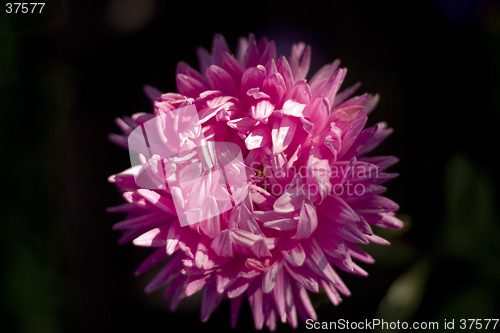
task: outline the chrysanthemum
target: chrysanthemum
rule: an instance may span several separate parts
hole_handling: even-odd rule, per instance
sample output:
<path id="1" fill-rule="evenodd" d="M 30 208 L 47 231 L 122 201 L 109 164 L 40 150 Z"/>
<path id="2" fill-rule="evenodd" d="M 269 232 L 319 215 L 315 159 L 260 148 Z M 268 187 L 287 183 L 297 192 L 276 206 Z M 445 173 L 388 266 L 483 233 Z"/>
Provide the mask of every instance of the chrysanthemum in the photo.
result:
<path id="1" fill-rule="evenodd" d="M 257 42 L 253 36 L 240 39 L 236 54 L 232 54 L 222 36 L 215 35 L 211 54 L 203 49 L 198 50 L 200 73 L 182 61 L 178 66 L 176 79 L 178 92 L 162 94 L 149 86 L 145 91 L 154 103 L 154 114 L 140 114 L 116 120 L 124 134 L 110 136 L 115 143 L 128 147 L 127 136 L 156 117 L 156 153 L 141 155 L 140 164 L 110 178 L 123 192 L 126 203 L 109 211 L 128 213 L 127 218 L 113 227 L 126 232 L 119 242 L 133 241 L 134 245 L 158 248 L 135 272 L 141 274 L 169 256 L 168 262 L 146 288 L 147 293 L 166 286 L 165 299 L 172 298 L 171 307 L 174 311 L 181 300 L 198 292 L 204 292 L 200 319 L 205 322 L 223 299 L 231 301 L 231 324 L 235 327 L 241 302 L 248 298 L 257 330 L 267 325 L 272 331 L 276 326 L 276 319 L 297 327 L 297 314 L 303 320 L 317 317 L 307 293 L 324 290 L 334 305 L 350 292 L 338 275 L 336 268 L 364 276 L 368 274 L 354 262 L 372 263 L 373 259 L 356 245 L 370 243 L 389 244 L 372 232 L 371 225 L 387 228 L 398 228 L 403 225 L 394 215 L 398 205 L 381 195 L 385 189 L 381 184 L 397 175 L 384 172 L 398 160 L 391 156 L 365 157 L 392 132 L 383 123 L 364 129 L 367 117 L 377 103 L 377 97 L 369 94 L 352 97 L 358 85 L 339 91 L 346 73 L 337 60 L 325 66 L 306 81 L 312 52 L 304 43 L 294 44 L 290 57 L 277 57 L 275 43 L 264 38 Z M 244 160 L 229 172 L 243 184 L 238 190 L 229 183 L 219 187 L 221 176 L 214 171 L 220 157 L 213 148 L 216 143 L 227 143 L 236 148 Z M 179 206 L 190 221 L 182 223 Z M 205 147 L 204 155 L 193 153 L 197 147 Z M 188 109 L 195 110 L 196 117 L 187 116 Z M 161 153 L 162 145 L 168 146 L 169 153 Z M 229 195 L 231 201 L 220 199 Z M 240 193 L 236 201 L 234 192 Z"/>

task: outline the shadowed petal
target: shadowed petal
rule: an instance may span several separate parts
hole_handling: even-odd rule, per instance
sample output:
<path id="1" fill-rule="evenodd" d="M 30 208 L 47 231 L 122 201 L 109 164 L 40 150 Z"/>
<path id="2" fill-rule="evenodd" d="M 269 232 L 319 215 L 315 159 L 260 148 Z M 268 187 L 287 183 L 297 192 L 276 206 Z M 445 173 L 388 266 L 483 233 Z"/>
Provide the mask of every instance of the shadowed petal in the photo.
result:
<path id="1" fill-rule="evenodd" d="M 291 70 L 294 76 L 294 81 L 296 82 L 300 80 L 305 79 L 309 70 L 310 63 L 311 57 L 311 48 L 304 43 L 293 44 L 289 63 L 290 63 Z"/>
<path id="2" fill-rule="evenodd" d="M 234 96 L 238 96 L 238 90 L 236 85 L 232 77 L 222 68 L 215 65 L 211 65 L 207 70 L 206 73 L 208 81 L 212 89 L 221 91 L 224 94 Z"/>

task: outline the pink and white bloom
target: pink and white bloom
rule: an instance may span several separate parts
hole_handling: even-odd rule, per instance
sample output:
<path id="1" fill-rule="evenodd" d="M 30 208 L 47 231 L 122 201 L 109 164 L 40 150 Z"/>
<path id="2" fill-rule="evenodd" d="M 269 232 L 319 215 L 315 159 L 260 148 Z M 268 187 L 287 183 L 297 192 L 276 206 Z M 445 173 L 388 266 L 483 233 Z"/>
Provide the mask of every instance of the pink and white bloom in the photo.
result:
<path id="1" fill-rule="evenodd" d="M 154 104 L 154 114 L 140 114 L 116 120 L 124 134 L 110 136 L 114 142 L 128 148 L 128 136 L 136 129 L 156 117 L 163 119 L 156 128 L 157 154 L 141 155 L 140 164 L 109 178 L 123 193 L 126 203 L 108 211 L 127 213 L 126 219 L 116 224 L 115 229 L 125 231 L 120 243 L 132 241 L 135 245 L 157 248 L 137 270 L 140 275 L 167 257 L 172 257 L 156 277 L 146 286 L 146 293 L 166 286 L 165 299 L 172 298 L 171 307 L 174 311 L 182 299 L 202 291 L 201 321 L 206 321 L 223 299 L 231 301 L 231 325 L 235 327 L 241 302 L 247 298 L 252 310 L 256 329 L 261 329 L 264 324 L 271 330 L 275 329 L 277 319 L 296 328 L 299 319 L 317 318 L 307 293 L 324 290 L 333 304 L 338 304 L 350 292 L 335 270 L 340 269 L 360 275 L 368 275 L 355 261 L 373 263 L 374 259 L 356 245 L 374 243 L 385 245 L 389 243 L 373 233 L 371 227 L 400 228 L 403 224 L 395 216 L 398 205 L 381 195 L 385 189 L 381 184 L 398 175 L 384 171 L 398 160 L 391 156 L 365 157 L 392 132 L 383 122 L 364 129 L 368 115 L 376 106 L 378 97 L 368 94 L 352 97 L 359 84 L 340 91 L 346 72 L 338 60 L 326 65 L 306 81 L 312 50 L 303 43 L 293 45 L 290 57 L 277 57 L 275 43 L 264 38 L 258 41 L 251 35 L 240 40 L 234 56 L 222 36 L 216 34 L 211 52 L 199 49 L 200 73 L 182 61 L 178 64 L 176 77 L 178 92 L 163 94 L 150 86 L 145 89 Z M 227 167 L 223 175 L 239 185 L 221 186 L 221 175 L 214 172 L 214 163 Z M 188 108 L 197 112 L 197 121 L 187 121 L 182 112 Z M 229 155 L 212 148 L 222 143 L 230 144 Z M 183 208 L 191 222 L 183 224 L 178 207 Z M 168 153 L 161 153 L 163 146 L 168 148 Z M 197 147 L 206 147 L 202 153 Z M 242 160 L 234 159 L 240 153 Z"/>

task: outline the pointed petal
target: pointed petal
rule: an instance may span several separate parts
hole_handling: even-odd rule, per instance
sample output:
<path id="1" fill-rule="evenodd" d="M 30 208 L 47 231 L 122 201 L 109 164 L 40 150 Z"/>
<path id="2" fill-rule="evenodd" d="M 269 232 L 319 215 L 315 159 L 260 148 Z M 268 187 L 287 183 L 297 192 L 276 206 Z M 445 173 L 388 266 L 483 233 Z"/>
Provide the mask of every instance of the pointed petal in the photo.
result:
<path id="1" fill-rule="evenodd" d="M 153 87 L 148 85 L 145 85 L 143 88 L 144 93 L 145 93 L 152 103 L 154 103 L 162 94 L 162 92 L 156 88 Z"/>
<path id="2" fill-rule="evenodd" d="M 162 231 L 166 228 L 164 227 L 160 228 L 156 228 L 149 231 L 143 234 L 137 238 L 133 240 L 133 244 L 137 246 L 152 247 L 159 247 L 166 244 L 166 232 Z"/>
<path id="3" fill-rule="evenodd" d="M 253 130 L 259 122 L 258 120 L 254 119 L 251 117 L 244 117 L 242 118 L 234 119 L 227 122 L 227 125 L 231 128 L 235 129 L 242 133 L 246 133 Z"/>
<path id="4" fill-rule="evenodd" d="M 263 224 L 266 228 L 270 228 L 282 231 L 293 230 L 297 228 L 297 220 L 293 219 L 278 219 L 280 220 L 275 220 L 267 222 Z"/>
<path id="5" fill-rule="evenodd" d="M 316 293 L 319 291 L 318 286 L 317 275 L 308 268 L 305 269 L 301 267 L 293 268 L 293 269 L 285 262 L 285 267 L 287 271 L 291 277 L 291 279 L 297 281 L 297 283 L 306 288 L 310 291 Z"/>
<path id="6" fill-rule="evenodd" d="M 340 230 L 339 235 L 345 240 L 350 242 L 357 243 L 368 244 L 368 242 L 367 235 L 363 234 L 356 226 L 355 224 L 351 223 L 346 223 Z"/>
<path id="7" fill-rule="evenodd" d="M 326 293 L 329 298 L 334 305 L 338 305 L 342 300 L 339 294 L 333 285 L 333 283 L 325 281 L 326 280 L 321 280 L 320 282 L 321 286 Z"/>
<path id="8" fill-rule="evenodd" d="M 303 112 L 306 106 L 305 104 L 302 104 L 292 100 L 287 100 L 284 104 L 282 109 L 284 114 L 287 115 L 297 117 L 304 117 L 304 116 Z"/>
<path id="9" fill-rule="evenodd" d="M 138 276 L 142 274 L 148 270 L 156 265 L 167 257 L 167 255 L 164 248 L 160 247 L 152 254 L 137 268 L 135 272 L 135 276 Z"/>
<path id="10" fill-rule="evenodd" d="M 181 254 L 176 254 L 151 281 L 145 288 L 145 293 L 150 293 L 154 291 L 162 286 L 167 283 L 169 278 L 171 278 L 171 273 L 177 273 L 181 270 L 182 264 L 182 260 L 185 256 Z"/>
<path id="11" fill-rule="evenodd" d="M 375 196 L 363 201 L 353 203 L 351 206 L 353 209 L 360 213 L 380 213 L 398 211 L 399 207 L 396 203 L 389 199 L 385 197 L 381 196 Z"/>
<path id="12" fill-rule="evenodd" d="M 172 281 L 166 290 L 164 298 L 167 299 L 172 295 L 172 299 L 171 303 L 170 308 L 171 311 L 175 311 L 184 297 L 183 293 L 184 289 L 184 285 L 187 281 L 187 277 L 186 276 L 178 275 Z"/>
<path id="13" fill-rule="evenodd" d="M 249 42 L 247 38 L 243 37 L 241 37 L 238 39 L 238 43 L 236 53 L 236 58 L 238 61 L 239 62 L 244 65 L 245 63 L 245 55 L 247 51 Z"/>
<path id="14" fill-rule="evenodd" d="M 285 279 L 283 270 L 280 270 L 276 279 L 274 287 L 272 291 L 272 295 L 274 299 L 277 311 L 282 323 L 286 323 L 287 313 L 286 314 L 285 296 L 285 292 L 286 284 Z"/>
<path id="15" fill-rule="evenodd" d="M 316 230 L 318 223 L 318 219 L 315 207 L 311 204 L 309 200 L 304 200 L 301 207 L 299 219 L 297 227 L 297 232 L 293 239 L 302 239 L 310 237 L 312 233 Z"/>
<path id="16" fill-rule="evenodd" d="M 306 113 L 311 120 L 314 126 L 313 136 L 316 134 L 321 132 L 328 124 L 329 111 L 330 107 L 327 99 L 322 96 L 318 96 L 320 97 L 315 98 L 310 106 L 309 105 L 303 113 Z"/>
<path id="17" fill-rule="evenodd" d="M 241 81 L 241 86 L 240 90 L 242 97 L 246 94 L 249 89 L 254 88 L 262 88 L 264 80 L 267 74 L 265 67 L 258 65 L 260 66 L 247 68 L 243 74 Z"/>
<path id="18" fill-rule="evenodd" d="M 276 58 L 276 46 L 274 41 L 271 41 L 267 43 L 267 44 L 264 51 L 262 53 L 259 63 L 262 64 L 267 64 L 269 61 L 277 59 Z"/>
<path id="19" fill-rule="evenodd" d="M 262 123 L 267 123 L 267 118 L 271 115 L 274 110 L 274 105 L 270 103 L 270 102 L 266 100 L 263 100 L 254 105 L 251 106 L 251 113 L 253 118 L 257 120 L 264 122 Z"/>
<path id="20" fill-rule="evenodd" d="M 203 298 L 201 310 L 201 315 L 200 317 L 202 322 L 207 322 L 210 316 L 213 312 L 219 305 L 223 297 L 223 294 L 219 294 L 216 289 L 216 285 L 214 279 L 206 285 Z"/>
<path id="21" fill-rule="evenodd" d="M 374 149 L 393 132 L 390 128 L 386 128 L 387 124 L 384 122 L 380 122 L 374 126 L 363 130 L 361 132 L 356 138 L 356 139 L 350 148 L 344 156 L 344 159 L 349 159 L 355 156 L 359 156 L 364 155 L 368 153 Z"/>
<path id="22" fill-rule="evenodd" d="M 374 157 L 364 157 L 359 160 L 365 161 L 371 164 L 377 165 L 378 166 L 384 170 L 398 162 L 399 160 L 397 157 L 393 156 L 378 156 Z"/>
<path id="23" fill-rule="evenodd" d="M 145 189 L 138 189 L 137 192 L 138 193 L 143 197 L 150 202 L 156 207 L 170 214 L 175 216 L 177 214 L 173 200 L 161 195 L 157 192 L 151 190 Z"/>
<path id="24" fill-rule="evenodd" d="M 231 328 L 235 329 L 237 324 L 238 316 L 241 305 L 244 298 L 244 295 L 240 295 L 239 297 L 233 298 L 230 301 L 231 324 Z"/>
<path id="25" fill-rule="evenodd" d="M 297 125 L 296 121 L 290 117 L 284 117 L 280 119 L 276 117 L 273 124 L 272 134 L 273 150 L 273 154 L 278 154 L 284 151 L 291 143 L 294 137 L 296 131 Z"/>
<path id="26" fill-rule="evenodd" d="M 210 275 L 201 276 L 197 275 L 193 275 L 188 277 L 188 280 L 186 284 L 185 290 L 184 292 L 187 297 L 191 296 L 205 287 L 207 281 L 210 276 Z"/>
<path id="27" fill-rule="evenodd" d="M 339 109 L 348 107 L 353 106 L 361 106 L 366 108 L 367 104 L 369 104 L 369 101 L 375 102 L 377 99 L 373 100 L 373 96 L 370 94 L 366 93 L 362 95 L 354 97 L 351 98 L 337 106 L 335 106 L 335 109 Z M 372 108 L 374 107 L 373 105 Z"/>
<path id="28" fill-rule="evenodd" d="M 376 107 L 379 101 L 379 94 L 377 94 L 372 97 L 368 99 L 368 100 L 365 104 L 365 108 L 367 112 L 367 114 L 370 114 L 372 110 Z"/>
<path id="29" fill-rule="evenodd" d="M 335 98 L 334 102 L 331 107 L 332 109 L 336 107 L 338 105 L 342 103 L 352 96 L 361 85 L 361 83 L 359 82 L 345 89 L 337 94 Z"/>
<path id="30" fill-rule="evenodd" d="M 178 250 L 179 246 L 178 245 L 180 237 L 181 239 L 182 230 L 178 223 L 172 223 L 168 231 L 167 236 L 166 253 L 171 256 L 174 252 Z"/>
<path id="31" fill-rule="evenodd" d="M 258 330 L 262 329 L 264 323 L 263 302 L 263 297 L 261 285 L 258 280 L 255 280 L 249 287 L 247 291 L 248 298 L 251 309 L 253 315 L 255 328 Z"/>
<path id="32" fill-rule="evenodd" d="M 255 149 L 266 146 L 271 140 L 271 137 L 270 132 L 268 126 L 263 125 L 259 125 L 261 126 L 256 127 L 247 137 L 245 140 L 245 144 L 247 149 L 250 150 Z"/>
<path id="33" fill-rule="evenodd" d="M 215 238 L 221 231 L 221 223 L 219 216 L 215 216 L 203 221 L 202 221 L 198 223 L 200 229 L 203 233 L 211 238 Z"/>
<path id="34" fill-rule="evenodd" d="M 347 243 L 349 251 L 349 252 L 352 258 L 356 259 L 369 264 L 373 263 L 376 261 L 371 256 L 362 250 L 357 246 L 354 244 Z"/>
<path id="35" fill-rule="evenodd" d="M 306 198 L 306 193 L 305 184 L 301 183 L 291 188 L 285 188 L 285 192 L 275 201 L 273 207 L 276 212 L 288 213 L 296 211 L 302 207 L 302 203 Z"/>
<path id="36" fill-rule="evenodd" d="M 203 236 L 200 240 L 198 244 L 197 250 L 195 256 L 195 263 L 197 267 L 206 271 L 207 270 L 211 269 L 214 265 L 214 263 L 211 258 L 209 251 L 209 246 L 212 240 L 207 236 Z"/>
<path id="37" fill-rule="evenodd" d="M 317 316 L 313 306 L 312 305 L 307 292 L 305 288 L 301 286 L 294 288 L 294 297 L 298 313 L 302 320 L 305 321 L 310 318 L 315 321 L 317 320 Z"/>
<path id="38" fill-rule="evenodd" d="M 250 34 L 248 40 L 246 51 L 244 58 L 244 63 L 247 68 L 258 66 L 260 58 L 258 51 L 257 45 L 254 37 L 253 34 Z"/>
<path id="39" fill-rule="evenodd" d="M 282 269 L 284 262 L 285 261 L 281 261 L 276 263 L 275 263 L 273 267 L 266 272 L 262 280 L 262 289 L 264 293 L 268 293 L 271 292 L 274 287 L 277 280 L 278 276 Z"/>
<path id="40" fill-rule="evenodd" d="M 342 142 L 342 148 L 339 154 L 339 158 L 342 158 L 343 156 L 349 149 L 355 141 L 357 137 L 365 126 L 367 120 L 366 111 L 362 110 L 358 115 L 354 121 L 353 121 L 343 129 Z"/>
<path id="41" fill-rule="evenodd" d="M 222 66 L 223 62 L 223 57 L 225 53 L 230 53 L 230 50 L 224 38 L 221 34 L 215 34 L 212 46 L 212 63 L 217 66 Z"/>
<path id="42" fill-rule="evenodd" d="M 265 239 L 263 238 L 256 240 L 255 242 L 251 247 L 252 252 L 258 257 L 271 256 L 271 253 Z"/>
<path id="43" fill-rule="evenodd" d="M 222 65 L 222 68 L 232 77 L 235 82 L 241 82 L 242 76 L 245 70 L 245 68 L 241 63 L 236 60 L 236 58 L 228 53 L 224 53 Z"/>
<path id="44" fill-rule="evenodd" d="M 186 96 L 195 98 L 199 96 L 204 91 L 208 90 L 207 84 L 189 76 L 184 74 L 176 74 L 176 80 L 177 88 L 180 93 Z"/>
<path id="45" fill-rule="evenodd" d="M 183 74 L 193 78 L 201 82 L 207 83 L 206 82 L 206 81 L 200 72 L 197 71 L 185 62 L 183 61 L 182 61 L 177 64 L 176 70 L 176 74 Z"/>
<path id="46" fill-rule="evenodd" d="M 207 69 L 213 64 L 211 55 L 206 49 L 202 48 L 198 48 L 196 51 L 199 63 L 199 65 L 200 73 L 205 74 Z"/>
<path id="47" fill-rule="evenodd" d="M 279 105 L 283 99 L 286 91 L 286 88 L 284 80 L 280 73 L 274 73 L 270 74 L 264 79 L 262 89 L 263 92 L 270 96 L 271 100 L 275 105 Z"/>
<path id="48" fill-rule="evenodd" d="M 339 67 L 340 63 L 340 60 L 336 59 L 333 63 L 325 65 L 313 75 L 313 77 L 308 81 L 310 86 L 312 90 L 316 91 L 319 86 L 321 86 L 332 77 Z"/>
<path id="49" fill-rule="evenodd" d="M 257 100 L 260 99 L 270 99 L 270 96 L 263 92 L 261 92 L 260 93 L 259 88 L 251 88 L 247 90 L 246 95 L 249 96 L 250 96 Z"/>
<path id="50" fill-rule="evenodd" d="M 292 328 L 297 328 L 298 323 L 297 322 L 297 315 L 296 308 L 293 295 L 293 291 L 289 276 L 285 274 L 285 291 L 284 289 L 285 295 L 284 294 L 285 300 L 285 307 L 287 315 L 287 319 Z"/>
<path id="51" fill-rule="evenodd" d="M 308 254 L 305 263 L 315 272 L 322 277 L 330 281 L 335 283 L 337 279 L 337 274 L 336 274 L 318 243 L 314 238 L 312 240 L 306 250 Z"/>
<path id="52" fill-rule="evenodd" d="M 390 245 L 390 242 L 381 237 L 377 235 L 374 234 L 370 236 L 367 235 L 366 238 L 371 242 L 379 245 L 383 245 L 385 246 Z"/>
<path id="53" fill-rule="evenodd" d="M 287 60 L 284 56 L 281 56 L 278 61 L 277 66 L 277 70 L 282 76 L 284 80 L 287 92 L 289 90 L 290 90 L 294 83 L 292 72 L 289 64 Z"/>
<path id="54" fill-rule="evenodd" d="M 294 76 L 294 80 L 295 82 L 306 78 L 309 69 L 311 57 L 311 48 L 304 43 L 293 44 L 290 59 L 290 65 L 292 72 Z"/>
<path id="55" fill-rule="evenodd" d="M 347 223 L 351 223 L 359 221 L 359 217 L 355 210 L 349 205 L 341 198 L 335 195 L 328 195 L 324 200 L 321 206 L 318 207 L 317 210 L 325 218 L 332 221 L 342 225 Z"/>
<path id="56" fill-rule="evenodd" d="M 303 248 L 299 243 L 297 246 L 288 251 L 284 250 L 282 252 L 283 255 L 286 260 L 292 265 L 296 267 L 298 267 L 302 266 L 305 260 L 306 256 L 305 252 Z"/>
<path id="57" fill-rule="evenodd" d="M 242 278 L 241 278 L 229 286 L 227 290 L 227 294 L 229 299 L 235 298 L 239 296 L 244 296 L 243 293 L 245 292 L 252 281 L 252 279 Z"/>
<path id="58" fill-rule="evenodd" d="M 229 228 L 221 232 L 213 241 L 211 245 L 211 247 L 218 256 L 225 257 L 231 257 L 233 256 L 233 252 L 231 236 Z"/>
<path id="59" fill-rule="evenodd" d="M 152 213 L 138 216 L 138 217 L 127 219 L 114 225 L 112 230 L 120 230 L 142 228 L 147 228 L 152 229 L 158 227 L 162 225 L 169 220 L 164 216 L 166 215 L 159 212 L 154 212 Z"/>
<path id="60" fill-rule="evenodd" d="M 336 95 L 345 77 L 347 70 L 344 68 L 342 68 L 337 70 L 330 80 L 326 81 L 324 85 L 320 86 L 315 90 L 312 90 L 314 98 L 315 97 L 321 94 L 327 98 L 331 105 L 334 103 Z"/>
<path id="61" fill-rule="evenodd" d="M 287 89 L 287 93 L 285 97 L 287 99 L 291 99 L 299 103 L 303 104 L 308 105 L 311 103 L 312 97 L 311 89 L 305 80 L 301 80 L 297 82 L 288 90 Z"/>
<path id="62" fill-rule="evenodd" d="M 223 94 L 233 96 L 239 96 L 239 92 L 235 83 L 233 79 L 225 70 L 218 66 L 212 64 L 206 71 L 207 79 L 212 89 L 221 91 Z"/>

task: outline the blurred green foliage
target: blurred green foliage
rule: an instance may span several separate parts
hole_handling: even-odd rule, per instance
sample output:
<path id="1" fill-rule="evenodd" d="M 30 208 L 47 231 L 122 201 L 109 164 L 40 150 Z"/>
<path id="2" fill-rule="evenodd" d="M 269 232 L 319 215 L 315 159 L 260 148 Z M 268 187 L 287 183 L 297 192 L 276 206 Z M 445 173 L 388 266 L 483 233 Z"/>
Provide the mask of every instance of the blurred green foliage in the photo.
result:
<path id="1" fill-rule="evenodd" d="M 389 322 L 405 321 L 409 322 L 436 321 L 442 325 L 446 321 L 466 319 L 496 318 L 500 312 L 498 301 L 500 293 L 500 249 L 497 244 L 500 231 L 495 204 L 496 195 L 490 175 L 476 167 L 472 161 L 462 154 L 455 154 L 446 165 L 444 186 L 446 195 L 446 206 L 445 215 L 441 220 L 439 216 L 428 216 L 436 227 L 428 231 L 434 233 L 433 242 L 421 259 L 414 264 L 391 285 L 380 305 L 376 317 Z M 377 332 L 387 331 L 378 327 Z"/>
<path id="2" fill-rule="evenodd" d="M 50 40 L 46 31 L 39 27 L 23 32 L 14 32 L 4 11 L 0 15 L 0 106 L 1 118 L 0 137 L 3 167 L 1 208 L 2 214 L 2 240 L 0 244 L 0 257 L 2 264 L 0 272 L 0 331 L 25 333 L 44 332 L 56 333 L 61 331 L 62 318 L 67 282 L 63 268 L 64 227 L 58 204 L 60 189 L 59 172 L 61 149 L 61 134 L 72 97 L 70 77 L 63 63 L 58 62 L 56 56 L 45 56 L 51 51 L 50 42 L 45 45 L 46 49 L 40 49 L 35 57 L 22 53 L 21 47 L 31 40 L 36 43 Z"/>

